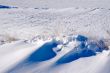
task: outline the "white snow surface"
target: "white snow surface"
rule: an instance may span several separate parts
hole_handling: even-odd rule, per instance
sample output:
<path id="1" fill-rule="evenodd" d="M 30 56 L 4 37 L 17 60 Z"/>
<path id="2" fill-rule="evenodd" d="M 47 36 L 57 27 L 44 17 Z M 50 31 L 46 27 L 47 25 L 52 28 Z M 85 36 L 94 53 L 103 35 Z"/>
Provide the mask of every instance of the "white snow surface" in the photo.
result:
<path id="1" fill-rule="evenodd" d="M 110 9 L 109 0 L 58 0 L 24 0 L 0 0 L 0 4 L 14 6 L 18 7 L 19 8 L 4 9 L 0 9 L 0 73 L 110 73 L 110 52 L 109 50 L 96 54 L 98 55 L 88 57 L 80 58 L 74 61 L 60 65 L 55 66 L 56 61 L 60 59 L 63 56 L 74 48 L 77 43 L 73 41 L 66 45 L 67 46 L 58 45 L 57 48 L 62 48 L 61 52 L 56 52 L 57 54 L 54 58 L 38 63 L 25 62 L 24 60 L 26 59 L 34 52 L 40 47 L 51 40 L 52 38 L 56 38 L 59 40 L 63 40 L 63 42 L 66 42 L 68 37 L 73 35 L 80 34 L 85 35 L 92 39 L 104 39 L 108 46 L 110 46 Z"/>
<path id="2" fill-rule="evenodd" d="M 94 38 L 104 38 L 109 39 L 110 33 L 110 9 L 96 8 L 86 8 L 88 9 L 82 8 L 73 8 L 55 9 L 40 9 L 28 8 L 26 9 L 20 8 L 16 9 L 0 9 L 0 38 L 8 40 L 11 39 L 15 40 L 20 39 L 27 39 L 25 40 L 31 39 L 39 35 L 47 39 L 47 37 L 57 36 L 60 37 L 69 35 L 73 34 L 73 35 L 77 34 L 81 34 Z M 9 39 L 6 39 L 7 38 Z"/>
<path id="3" fill-rule="evenodd" d="M 0 73 L 72 73 L 70 72 L 75 73 L 101 73 L 105 72 L 103 73 L 108 73 L 110 72 L 109 68 L 110 62 L 109 64 L 110 58 L 110 51 L 104 51 L 101 53 L 96 54 L 98 55 L 88 57 L 80 58 L 76 60 L 69 63 L 67 63 L 60 65 L 56 66 L 54 65 L 56 61 L 66 54 L 67 53 L 72 49 L 73 49 L 73 48 L 75 44 L 75 42 L 70 42 L 67 46 L 62 48 L 63 50 L 57 53 L 57 55 L 53 58 L 49 60 L 43 61 L 39 63 L 23 62 L 23 60 L 24 60 L 39 47 L 47 42 L 51 41 L 50 40 L 46 41 L 39 40 L 39 41 L 32 43 L 27 43 L 23 41 L 18 41 L 0 46 Z M 42 52 L 41 54 L 43 54 Z"/>

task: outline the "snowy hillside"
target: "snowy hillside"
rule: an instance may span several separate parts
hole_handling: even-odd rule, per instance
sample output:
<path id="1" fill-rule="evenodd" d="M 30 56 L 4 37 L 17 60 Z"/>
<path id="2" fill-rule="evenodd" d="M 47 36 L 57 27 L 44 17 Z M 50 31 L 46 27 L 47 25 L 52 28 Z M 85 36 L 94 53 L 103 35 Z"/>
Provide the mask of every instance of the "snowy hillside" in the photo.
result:
<path id="1" fill-rule="evenodd" d="M 109 70 L 110 64 L 110 9 L 109 0 L 76 0 L 44 0 L 0 0 L 0 54 L 0 73 L 110 73 L 110 68 Z"/>
<path id="2" fill-rule="evenodd" d="M 25 9 L 19 8 L 17 9 L 0 9 L 0 29 L 0 33 L 1 37 L 3 36 L 4 38 L 7 37 L 15 39 L 27 39 L 25 40 L 32 39 L 34 37 L 39 36 L 39 35 L 44 38 L 56 36 L 60 37 L 67 36 L 73 34 L 73 35 L 77 34 L 81 34 L 94 38 L 99 38 L 110 39 L 110 11 L 109 9 L 93 8 L 86 8 L 88 9 L 82 8 L 75 8 L 57 9 L 37 9 L 31 8 Z"/>

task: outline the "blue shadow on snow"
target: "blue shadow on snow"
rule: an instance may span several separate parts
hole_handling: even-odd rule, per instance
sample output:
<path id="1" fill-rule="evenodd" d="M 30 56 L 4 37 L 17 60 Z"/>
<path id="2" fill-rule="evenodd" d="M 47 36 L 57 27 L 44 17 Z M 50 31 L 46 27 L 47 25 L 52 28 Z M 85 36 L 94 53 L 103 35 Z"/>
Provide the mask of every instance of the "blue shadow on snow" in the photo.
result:
<path id="1" fill-rule="evenodd" d="M 56 54 L 53 50 L 53 48 L 57 47 L 58 43 L 55 41 L 51 41 L 53 42 L 48 42 L 46 43 L 37 50 L 30 55 L 26 60 L 30 62 L 39 62 L 43 61 L 48 60 L 56 56 Z"/>
<path id="2" fill-rule="evenodd" d="M 81 35 L 77 35 L 79 36 L 75 37 L 75 40 L 79 42 L 80 42 L 80 44 L 74 48 L 74 49 L 67 53 L 63 56 L 57 61 L 56 61 L 55 65 L 67 63 L 71 62 L 78 59 L 82 57 L 88 57 L 93 56 L 97 54 L 97 52 L 102 52 L 104 50 L 108 50 L 108 48 L 104 42 L 105 41 L 99 40 L 100 41 L 96 41 L 92 42 L 94 41 L 89 42 L 87 37 Z"/>
<path id="3" fill-rule="evenodd" d="M 30 55 L 24 60 L 8 71 L 5 73 L 15 73 L 18 69 L 22 69 L 22 68 L 35 63 L 37 64 L 37 63 L 48 60 L 55 57 L 56 55 L 56 54 L 53 50 L 53 48 L 57 47 L 58 43 L 57 41 L 50 41 L 52 42 L 48 42 L 44 44 L 34 52 Z"/>
<path id="4" fill-rule="evenodd" d="M 62 64 L 71 62 L 78 59 L 82 57 L 87 57 L 92 56 L 97 54 L 92 50 L 88 50 L 84 49 L 84 50 L 77 51 L 77 48 L 76 48 L 66 54 L 57 61 L 56 64 Z"/>
<path id="5" fill-rule="evenodd" d="M 4 8 L 7 9 L 12 7 L 1 5 L 0 4 L 0 8 Z"/>

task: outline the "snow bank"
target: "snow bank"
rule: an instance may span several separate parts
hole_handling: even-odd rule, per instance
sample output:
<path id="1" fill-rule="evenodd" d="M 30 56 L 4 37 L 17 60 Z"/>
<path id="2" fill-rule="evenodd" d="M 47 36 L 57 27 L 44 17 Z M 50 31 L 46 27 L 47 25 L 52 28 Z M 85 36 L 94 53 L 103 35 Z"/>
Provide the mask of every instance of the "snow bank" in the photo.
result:
<path id="1" fill-rule="evenodd" d="M 79 35 L 75 37 L 75 40 L 81 43 L 78 44 L 80 45 L 78 45 L 73 49 L 62 57 L 55 63 L 60 64 L 62 64 L 70 62 L 76 60 L 80 58 L 85 57 L 95 56 L 97 53 L 98 52 L 103 52 L 101 51 L 106 50 L 110 49 L 106 46 L 108 45 L 105 45 L 104 41 L 101 40 L 97 41 L 87 40 L 88 38 L 84 36 L 80 35 Z"/>
<path id="2" fill-rule="evenodd" d="M 5 68 L 1 70 L 1 72 L 12 73 L 28 73 L 26 72 L 33 73 L 37 73 L 35 72 L 42 73 L 49 73 L 53 72 L 54 73 L 59 72 L 63 73 L 65 72 L 64 68 L 67 67 L 63 65 L 68 65 L 67 71 L 71 69 L 72 66 L 75 69 L 76 73 L 80 71 L 78 70 L 76 70 L 75 67 L 82 67 L 81 65 L 83 64 L 83 66 L 84 68 L 85 67 L 84 63 L 88 62 L 87 63 L 91 66 L 89 68 L 93 67 L 92 64 L 95 66 L 97 65 L 95 63 L 97 62 L 98 66 L 100 64 L 102 65 L 100 65 L 102 69 L 102 67 L 105 62 L 106 59 L 105 58 L 104 63 L 103 63 L 102 59 L 103 57 L 106 58 L 106 54 L 105 56 L 101 55 L 102 54 L 104 53 L 103 50 L 108 50 L 105 43 L 101 40 L 100 41 L 96 40 L 94 40 L 94 41 L 89 38 L 82 35 L 77 35 L 77 37 L 75 36 L 71 37 L 73 38 L 72 40 L 68 39 L 60 39 L 58 40 L 54 38 L 53 40 L 42 41 L 42 42 L 39 48 L 38 45 L 40 44 L 37 44 L 41 42 L 37 40 L 37 41 L 32 42 L 19 42 L 15 44 L 10 44 L 10 47 L 7 48 L 7 56 L 10 53 L 9 52 L 10 49 L 12 53 L 11 47 L 15 48 L 17 47 L 15 46 L 21 46 L 16 48 L 18 48 L 21 48 L 19 49 L 23 52 L 18 51 L 18 53 L 17 55 L 17 51 L 18 49 L 14 50 L 13 52 L 16 51 L 14 54 L 16 54 L 16 56 L 9 55 L 13 57 L 11 60 L 10 61 L 14 59 L 15 57 L 17 59 L 11 64 L 8 64 L 8 68 L 6 67 L 5 66 L 3 67 Z M 6 65 L 2 61 L 8 57 L 6 56 L 0 58 L 4 59 L 0 62 L 0 64 L 3 63 L 3 65 Z M 56 48 L 60 48 L 60 50 L 55 52 L 54 49 L 59 50 Z M 71 43 L 71 42 L 78 43 L 75 45 Z M 9 46 L 3 45 L 2 49 L 3 48 Z M 82 71 L 86 72 L 86 68 L 84 69 L 83 67 L 83 70 Z M 10 62 L 5 60 L 5 63 L 9 63 Z M 99 64 L 99 60 L 96 59 L 99 58 L 101 60 Z M 96 70 L 96 71 L 99 71 L 100 68 Z M 61 66 L 61 71 L 59 67 L 59 66 Z M 81 40 L 78 39 L 83 39 L 83 41 Z M 21 59 L 20 56 L 21 56 L 23 57 Z M 26 48 L 25 49 L 23 49 L 23 51 L 22 48 Z M 6 49 L 4 49 L 4 53 L 5 51 Z M 89 70 L 91 69 L 87 69 L 87 71 Z M 26 52 L 25 50 L 26 50 L 28 51 Z M 66 42 L 64 41 L 67 40 Z M 1 56 L 3 55 L 2 53 Z M 24 56 L 21 55 L 23 55 L 24 53 Z M 56 70 L 53 69 L 55 68 Z M 1 65 L 0 67 L 2 67 Z M 71 73 L 70 71 L 69 73 Z M 97 73 L 99 72 L 95 72 Z M 85 38 L 87 39 L 84 39 Z M 67 42 L 69 43 L 66 43 Z M 3 50 L 2 51 L 3 53 Z M 10 67 L 12 68 L 9 68 Z"/>

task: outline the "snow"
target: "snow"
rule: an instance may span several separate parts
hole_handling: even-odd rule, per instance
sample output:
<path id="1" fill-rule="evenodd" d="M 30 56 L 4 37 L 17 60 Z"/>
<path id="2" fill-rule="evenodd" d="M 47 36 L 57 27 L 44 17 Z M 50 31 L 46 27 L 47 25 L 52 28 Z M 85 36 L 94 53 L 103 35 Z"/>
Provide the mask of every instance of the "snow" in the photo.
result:
<path id="1" fill-rule="evenodd" d="M 77 59 L 79 60 L 72 61 L 68 63 L 65 63 L 61 65 L 57 64 L 56 66 L 56 62 L 67 53 L 69 52 L 64 49 L 69 49 L 68 46 L 67 48 L 63 48 L 63 50 L 61 52 L 57 53 L 57 55 L 53 58 L 52 59 L 41 62 L 40 63 L 35 61 L 34 62 L 30 62 L 29 58 L 28 60 L 27 58 L 31 57 L 29 56 L 26 58 L 22 60 L 20 60 L 20 62 L 14 66 L 11 70 L 8 71 L 8 73 L 28 73 L 26 72 L 33 73 L 37 73 L 35 72 L 40 73 L 52 73 L 50 72 L 54 73 L 58 72 L 59 73 L 66 73 L 64 72 L 72 73 L 70 72 L 74 70 L 75 73 L 81 73 L 79 72 L 85 73 L 86 72 L 91 73 L 95 72 L 93 73 L 97 73 L 102 70 L 102 68 L 107 64 L 105 63 L 109 60 L 108 57 L 109 51 L 103 51 L 103 52 L 98 54 L 95 56 L 88 57 L 82 58 Z M 45 57 L 47 57 L 46 54 Z M 31 53 L 30 55 L 32 56 Z M 67 58 L 66 60 L 68 60 Z M 107 66 L 109 66 L 108 64 Z M 67 52 L 64 52 L 65 51 Z M 42 57 L 42 54 L 41 55 Z M 79 70 L 80 68 L 80 71 Z"/>
<path id="2" fill-rule="evenodd" d="M 110 68 L 110 62 L 109 64 L 110 58 L 110 9 L 109 0 L 0 0 L 0 73 L 110 73 L 109 66 Z"/>
<path id="3" fill-rule="evenodd" d="M 73 8 L 55 9 L 36 9 L 28 8 L 26 9 L 20 8 L 16 9 L 14 9 L 2 10 L 1 8 L 0 13 L 0 18 L 1 22 L 0 26 L 0 32 L 3 37 L 5 37 L 4 36 L 8 38 L 8 41 L 10 38 L 17 39 L 25 39 L 27 40 L 40 35 L 40 37 L 44 37 L 42 38 L 47 39 L 48 37 L 59 36 L 57 37 L 62 37 L 66 35 L 74 34 L 81 34 L 94 38 L 100 38 L 109 39 L 109 33 L 110 25 L 109 27 L 110 10 L 108 9 L 86 8 L 88 9 L 80 8 L 79 9 Z"/>
<path id="4" fill-rule="evenodd" d="M 87 72 L 92 73 L 92 72 L 97 73 L 99 72 L 97 71 L 101 71 L 101 67 L 102 69 L 103 67 L 109 59 L 107 58 L 109 53 L 109 50 L 106 50 L 96 54 L 93 48 L 91 48 L 91 51 L 85 52 L 83 52 L 84 50 L 80 43 L 78 43 L 74 40 L 65 45 L 65 44 L 59 42 L 62 42 L 58 40 L 58 41 L 54 39 L 55 40 L 49 40 L 45 41 L 39 40 L 35 42 L 31 43 L 32 42 L 19 41 L 5 44 L 0 47 L 1 48 L 0 53 L 1 51 L 0 56 L 1 59 L 0 64 L 0 68 L 1 68 L 0 72 L 13 73 L 28 73 L 26 72 L 33 73 L 49 73 L 53 72 L 54 73 L 58 72 L 65 73 L 65 67 L 67 67 L 66 70 L 66 72 L 71 73 L 72 69 L 73 71 L 74 69 L 75 73 L 83 72 Z M 59 51 L 54 51 L 55 48 L 63 48 Z M 91 67 L 98 67 L 96 68 L 98 69 L 92 68 L 93 70 L 89 72 L 89 70 L 91 70 Z M 86 69 L 87 66 L 84 64 L 88 63 L 89 67 Z M 62 45 L 64 47 L 56 47 Z M 82 68 L 81 71 L 79 71 L 80 67 Z M 79 51 L 79 55 L 77 54 Z M 84 49 L 87 50 L 87 49 L 88 48 Z M 104 47 L 103 51 L 105 49 Z M 85 56 L 82 55 L 86 54 L 85 55 Z M 77 46 L 77 51 L 76 49 Z M 81 40 L 80 42 L 82 42 Z M 86 40 L 85 42 L 87 42 Z"/>

